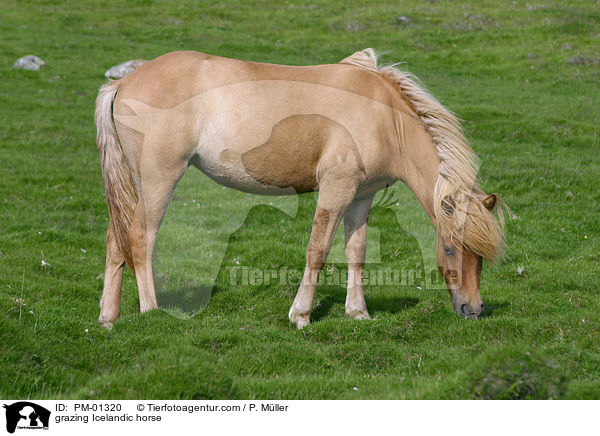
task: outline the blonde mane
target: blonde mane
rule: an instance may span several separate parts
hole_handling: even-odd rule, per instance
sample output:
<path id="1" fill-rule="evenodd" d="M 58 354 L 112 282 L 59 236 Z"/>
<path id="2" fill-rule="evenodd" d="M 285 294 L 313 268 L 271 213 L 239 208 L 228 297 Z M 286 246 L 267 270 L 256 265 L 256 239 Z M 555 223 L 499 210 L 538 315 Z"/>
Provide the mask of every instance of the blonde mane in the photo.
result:
<path id="1" fill-rule="evenodd" d="M 504 245 L 504 225 L 502 208 L 497 208 L 497 216 L 487 210 L 480 200 L 484 195 L 477 182 L 477 158 L 464 135 L 459 119 L 444 107 L 422 87 L 417 84 L 417 79 L 412 75 L 401 71 L 394 66 L 378 67 L 378 57 L 373 49 L 368 48 L 343 59 L 340 63 L 350 64 L 376 72 L 393 84 L 398 88 L 425 127 L 434 142 L 440 162 L 439 167 L 439 174 L 434 190 L 434 212 L 437 230 L 440 235 L 462 245 L 471 252 L 492 261 L 502 254 Z"/>

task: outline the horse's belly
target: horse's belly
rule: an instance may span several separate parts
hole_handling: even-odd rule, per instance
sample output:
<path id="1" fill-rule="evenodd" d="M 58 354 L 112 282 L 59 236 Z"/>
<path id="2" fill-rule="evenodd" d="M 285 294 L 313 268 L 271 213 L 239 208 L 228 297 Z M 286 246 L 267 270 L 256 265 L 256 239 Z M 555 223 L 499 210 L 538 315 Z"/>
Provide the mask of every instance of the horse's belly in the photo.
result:
<path id="1" fill-rule="evenodd" d="M 220 157 L 224 160 L 218 159 L 212 159 L 206 156 L 196 155 L 190 160 L 190 164 L 198 168 L 211 179 L 224 186 L 245 192 L 262 195 L 291 195 L 299 192 L 291 187 L 280 187 L 266 184 L 253 178 L 242 165 L 235 161 L 235 153 L 229 151 L 224 149 Z"/>
<path id="2" fill-rule="evenodd" d="M 265 125 L 261 132 L 255 124 L 252 129 L 244 129 L 238 124 L 238 130 L 245 132 L 253 130 L 259 134 L 251 135 L 236 135 L 222 134 L 223 130 L 217 127 L 215 123 L 208 122 L 204 125 L 199 139 L 197 151 L 192 163 L 209 176 L 221 184 L 245 191 L 263 194 L 280 194 L 308 192 L 316 189 L 318 185 L 317 171 L 323 151 L 329 140 L 343 129 L 339 124 L 324 116 L 315 114 L 294 114 L 283 119 L 273 125 Z"/>
<path id="3" fill-rule="evenodd" d="M 219 135 L 212 133 L 204 132 L 199 142 L 196 154 L 190 159 L 190 164 L 194 165 L 209 177 L 222 185 L 246 192 L 264 195 L 289 195 L 313 190 L 317 185 L 313 173 L 294 166 L 292 162 L 282 163 L 284 159 L 273 150 L 267 150 L 260 146 L 247 149 L 233 143 L 228 143 Z M 271 156 L 264 156 L 267 152 Z"/>

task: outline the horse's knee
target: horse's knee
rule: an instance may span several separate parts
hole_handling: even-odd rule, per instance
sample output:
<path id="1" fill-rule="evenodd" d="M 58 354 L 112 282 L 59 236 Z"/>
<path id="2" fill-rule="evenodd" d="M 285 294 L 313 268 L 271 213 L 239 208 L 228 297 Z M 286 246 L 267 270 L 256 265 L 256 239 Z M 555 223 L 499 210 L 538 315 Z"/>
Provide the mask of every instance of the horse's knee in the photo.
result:
<path id="1" fill-rule="evenodd" d="M 349 263 L 356 264 L 364 264 L 365 258 L 365 251 L 363 247 L 355 245 L 347 245 L 345 249 L 345 255 Z"/>
<path id="2" fill-rule="evenodd" d="M 319 244 L 310 242 L 307 248 L 306 255 L 307 264 L 311 270 L 321 270 L 323 267 L 325 262 L 325 258 L 324 248 Z"/>

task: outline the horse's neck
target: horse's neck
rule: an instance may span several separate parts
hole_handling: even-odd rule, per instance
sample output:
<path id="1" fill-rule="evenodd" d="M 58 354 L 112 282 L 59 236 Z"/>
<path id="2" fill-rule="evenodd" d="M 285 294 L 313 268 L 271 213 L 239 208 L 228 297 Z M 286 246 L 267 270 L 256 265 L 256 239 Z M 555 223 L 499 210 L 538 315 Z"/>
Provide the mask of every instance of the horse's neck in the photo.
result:
<path id="1" fill-rule="evenodd" d="M 433 204 L 435 187 L 439 173 L 438 167 L 440 162 L 435 145 L 422 123 L 412 117 L 398 112 L 399 134 L 398 140 L 400 149 L 398 157 L 399 161 L 397 167 L 399 172 L 398 177 L 411 189 L 423 206 L 431 219 L 435 222 Z"/>

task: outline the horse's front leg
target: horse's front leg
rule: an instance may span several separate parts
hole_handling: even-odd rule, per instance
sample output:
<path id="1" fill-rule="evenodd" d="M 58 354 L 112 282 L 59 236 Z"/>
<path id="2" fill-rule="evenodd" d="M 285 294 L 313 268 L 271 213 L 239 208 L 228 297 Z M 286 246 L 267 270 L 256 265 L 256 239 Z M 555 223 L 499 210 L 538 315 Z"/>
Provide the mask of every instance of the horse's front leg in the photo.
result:
<path id="1" fill-rule="evenodd" d="M 373 199 L 372 195 L 354 200 L 344 215 L 344 221 L 346 241 L 345 252 L 348 263 L 348 279 L 347 296 L 345 306 L 345 310 L 346 316 L 355 319 L 370 319 L 364 296 L 363 275 L 366 245 L 367 221 L 372 203 Z"/>
<path id="2" fill-rule="evenodd" d="M 299 330 L 309 324 L 313 306 L 313 301 L 318 277 L 328 255 L 335 232 L 347 208 L 352 201 L 356 190 L 356 184 L 351 180 L 336 179 L 321 182 L 319 190 L 319 196 L 309 243 L 306 252 L 306 264 L 304 274 L 299 289 L 289 313 L 289 319 Z"/>

